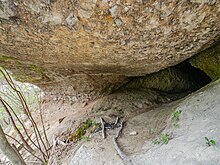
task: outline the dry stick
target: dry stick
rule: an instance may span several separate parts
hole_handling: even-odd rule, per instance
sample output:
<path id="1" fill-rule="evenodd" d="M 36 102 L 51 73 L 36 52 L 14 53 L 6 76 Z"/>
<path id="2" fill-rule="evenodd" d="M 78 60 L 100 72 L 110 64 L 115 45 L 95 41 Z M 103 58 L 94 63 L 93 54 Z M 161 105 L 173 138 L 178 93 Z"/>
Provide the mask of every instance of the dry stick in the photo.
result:
<path id="1" fill-rule="evenodd" d="M 16 130 L 20 137 L 22 141 L 25 145 L 30 151 L 34 151 L 33 150 L 24 138 L 23 136 L 17 127 L 10 112 L 5 104 L 1 98 L 0 101 L 2 104 L 6 112 L 10 118 L 12 122 L 12 124 L 15 130 Z"/>
<path id="2" fill-rule="evenodd" d="M 49 158 L 49 154 L 48 154 L 46 146 L 40 134 L 40 132 L 31 114 L 28 106 L 24 97 L 20 91 L 18 90 L 17 89 L 13 81 L 7 71 L 5 69 L 5 73 L 1 70 L 0 71 L 3 75 L 5 79 L 9 85 L 17 94 L 28 117 L 32 124 L 33 124 L 34 128 L 34 132 L 36 136 L 36 138 L 39 148 L 41 148 L 38 138 L 38 135 L 41 141 L 41 143 L 42 143 L 47 155 L 47 158 Z M 6 75 L 4 74 L 6 73 Z M 44 155 L 43 156 L 44 158 Z"/>
<path id="3" fill-rule="evenodd" d="M 34 133 L 36 137 L 36 140 L 38 145 L 37 149 L 38 147 L 40 151 L 42 151 L 45 162 L 46 160 L 47 155 L 44 154 L 39 141 L 38 136 L 41 136 L 37 133 L 36 129 L 37 130 L 35 125 L 33 124 L 36 122 L 32 121 L 32 118 L 30 117 L 31 113 L 30 113 L 29 109 L 26 108 L 24 102 L 22 101 L 25 101 L 21 98 L 19 97 L 21 97 L 19 93 L 18 92 L 19 98 L 22 100 L 20 100 L 22 103 L 22 105 L 27 114 L 28 118 L 31 122 L 34 128 L 33 131 L 34 129 Z"/>
<path id="4" fill-rule="evenodd" d="M 122 121 L 120 125 L 120 127 L 118 131 L 116 136 L 114 137 L 113 138 L 113 142 L 115 149 L 117 152 L 117 153 L 120 157 L 124 163 L 126 165 L 134 165 L 130 159 L 126 156 L 120 148 L 117 142 L 117 140 L 123 128 L 124 122 Z"/>
<path id="5" fill-rule="evenodd" d="M 42 124 L 44 134 L 48 147 L 50 147 L 50 144 L 47 136 L 45 127 L 42 115 L 42 111 L 41 102 L 42 104 L 41 95 L 40 98 L 40 102 L 39 100 L 40 104 L 39 106 L 40 110 L 40 116 Z"/>
<path id="6" fill-rule="evenodd" d="M 39 130 L 36 123 L 33 118 L 31 114 L 28 106 L 23 95 L 18 91 L 18 94 L 19 92 L 21 99 L 22 97 L 23 102 L 25 105 L 25 107 L 29 115 L 30 119 L 30 120 L 32 123 L 35 129 L 33 130 L 37 129 L 36 130 L 37 133 L 35 133 L 36 135 L 37 140 L 39 135 L 40 140 L 43 145 L 45 151 L 47 155 L 47 158 L 49 158 L 49 155 L 47 151 L 47 148 L 42 138 Z"/>
<path id="7" fill-rule="evenodd" d="M 48 160 L 48 165 L 51 165 L 52 164 L 51 160 L 52 162 L 52 157 L 54 153 L 56 146 L 57 142 L 53 134 L 53 145 L 50 156 Z"/>
<path id="8" fill-rule="evenodd" d="M 28 150 L 24 145 L 23 148 L 33 156 L 42 162 L 44 161 L 33 153 Z M 21 145 L 23 144 L 18 141 L 18 140 L 7 134 L 5 134 L 6 136 L 12 139 L 18 143 L 20 145 Z"/>
<path id="9" fill-rule="evenodd" d="M 102 130 L 102 136 L 104 140 L 106 138 L 105 134 L 105 130 L 103 118 L 101 116 L 100 118 Z"/>
<path id="10" fill-rule="evenodd" d="M 0 71 L 3 75 L 9 86 L 15 91 L 18 96 L 21 103 L 24 111 L 28 117 L 32 124 L 34 128 L 34 134 L 35 132 L 37 142 L 40 149 L 42 152 L 41 146 L 39 142 L 38 135 L 40 138 L 41 142 L 43 145 L 45 149 L 47 155 L 46 157 L 49 158 L 49 155 L 45 145 L 42 139 L 38 128 L 31 114 L 28 106 L 25 100 L 25 99 L 20 91 L 17 90 L 15 85 L 13 81 L 7 71 L 5 69 L 5 74 L 0 68 Z M 43 157 L 46 162 L 46 160 L 45 155 L 42 151 L 43 155 Z"/>
<path id="11" fill-rule="evenodd" d="M 27 132 L 26 128 L 17 115 L 9 104 L 3 100 L 2 99 L 0 96 L 0 100 L 2 100 L 10 109 L 13 113 L 16 118 L 21 125 L 24 130 L 25 133 L 28 138 L 34 146 L 38 149 L 39 149 L 39 151 L 43 154 L 44 154 L 41 148 L 38 147 L 35 143 L 30 137 Z M 33 148 L 31 151 L 33 152 Z"/>
<path id="12" fill-rule="evenodd" d="M 7 139 L 1 126 L 0 124 L 0 149 L 3 154 L 10 160 L 12 164 L 17 165 L 26 165 L 24 161 L 24 159 L 22 159 L 19 153 L 14 150 L 14 149 L 9 143 Z"/>
<path id="13" fill-rule="evenodd" d="M 118 115 L 115 121 L 114 126 L 116 126 L 119 120 L 119 119 Z"/>
<path id="14" fill-rule="evenodd" d="M 17 154 L 21 160 L 23 159 L 17 148 L 14 144 L 11 144 L 12 147 Z"/>

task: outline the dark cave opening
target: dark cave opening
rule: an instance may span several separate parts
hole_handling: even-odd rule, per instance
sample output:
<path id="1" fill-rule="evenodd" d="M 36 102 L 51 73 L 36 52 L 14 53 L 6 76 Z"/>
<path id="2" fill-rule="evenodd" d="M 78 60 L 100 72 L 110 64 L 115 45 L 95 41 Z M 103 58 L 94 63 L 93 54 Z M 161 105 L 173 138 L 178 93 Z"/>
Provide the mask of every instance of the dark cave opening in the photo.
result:
<path id="1" fill-rule="evenodd" d="M 191 86 L 190 90 L 195 91 L 208 84 L 213 80 L 203 71 L 198 68 L 197 68 L 193 66 L 189 63 L 189 60 L 185 60 L 185 61 L 173 67 L 179 68 L 181 72 L 182 72 L 186 74 L 191 82 L 192 82 L 192 86 Z"/>
<path id="2" fill-rule="evenodd" d="M 138 77 L 131 77 L 130 81 L 123 85 L 120 89 L 139 89 L 137 90 L 144 89 L 152 89 L 172 94 L 179 93 L 183 93 L 185 92 L 190 93 L 195 91 L 199 89 L 212 81 L 212 80 L 206 73 L 201 70 L 197 68 L 192 66 L 189 62 L 189 60 L 185 60 L 185 61 L 174 66 L 165 69 L 158 72 Z"/>

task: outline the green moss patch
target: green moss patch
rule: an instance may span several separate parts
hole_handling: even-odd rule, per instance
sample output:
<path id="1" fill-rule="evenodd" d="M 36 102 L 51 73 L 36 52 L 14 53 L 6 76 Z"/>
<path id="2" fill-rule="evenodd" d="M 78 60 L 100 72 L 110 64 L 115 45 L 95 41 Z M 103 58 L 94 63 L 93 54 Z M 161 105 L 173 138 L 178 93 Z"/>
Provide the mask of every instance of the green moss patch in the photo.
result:
<path id="1" fill-rule="evenodd" d="M 87 121 L 82 122 L 78 128 L 77 128 L 75 132 L 71 134 L 69 140 L 70 138 L 70 141 L 76 142 L 77 140 L 81 140 L 86 134 L 90 134 L 91 133 L 98 127 L 98 124 L 94 121 L 90 119 L 85 120 Z"/>
<path id="2" fill-rule="evenodd" d="M 150 88 L 157 89 L 163 91 L 170 92 L 168 91 L 176 92 L 180 92 L 188 90 L 192 85 L 192 83 L 189 79 L 188 75 L 181 71 L 177 68 L 173 67 L 171 67 L 164 70 L 159 71 L 159 72 L 147 75 L 142 77 L 134 78 L 124 87 L 129 88 L 134 88 L 132 89 L 144 88 Z"/>
<path id="3" fill-rule="evenodd" d="M 3 56 L 0 56 L 0 61 L 4 62 L 11 61 L 17 61 L 18 59 L 14 57 L 5 56 L 1 55 Z"/>
<path id="4" fill-rule="evenodd" d="M 216 79 L 220 78 L 220 42 L 214 46 L 198 54 L 190 59 L 190 64 L 193 66 L 202 70 L 213 80 L 218 80 Z"/>

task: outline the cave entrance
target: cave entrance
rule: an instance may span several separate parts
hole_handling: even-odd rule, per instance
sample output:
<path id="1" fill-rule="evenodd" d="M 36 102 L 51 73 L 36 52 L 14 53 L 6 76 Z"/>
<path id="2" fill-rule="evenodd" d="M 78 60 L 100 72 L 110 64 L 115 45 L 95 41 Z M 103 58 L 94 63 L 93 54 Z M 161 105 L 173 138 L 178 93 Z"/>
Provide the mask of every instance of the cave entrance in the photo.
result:
<path id="1" fill-rule="evenodd" d="M 186 92 L 190 93 L 195 91 L 199 89 L 212 81 L 212 80 L 206 73 L 199 69 L 192 66 L 189 62 L 189 60 L 187 60 L 175 66 L 170 67 L 155 73 L 149 74 L 145 76 L 137 77 L 132 77 L 130 81 L 121 88 L 124 89 L 151 89 L 158 90 L 162 92 L 170 93 L 174 94 L 175 93 L 181 93 Z"/>
<path id="2" fill-rule="evenodd" d="M 189 60 L 185 60 L 185 61 L 173 67 L 177 67 L 182 72 L 188 76 L 189 81 L 193 82 L 192 83 L 192 86 L 190 88 L 191 91 L 193 92 L 210 83 L 212 80 L 206 73 L 198 68 L 197 68 L 193 66 L 189 63 Z"/>

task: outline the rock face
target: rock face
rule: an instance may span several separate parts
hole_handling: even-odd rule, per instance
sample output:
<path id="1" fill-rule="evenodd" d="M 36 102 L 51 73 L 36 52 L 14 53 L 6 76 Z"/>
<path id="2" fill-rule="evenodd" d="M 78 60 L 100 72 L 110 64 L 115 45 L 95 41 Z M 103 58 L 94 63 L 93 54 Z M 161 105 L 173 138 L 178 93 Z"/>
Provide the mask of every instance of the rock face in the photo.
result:
<path id="1" fill-rule="evenodd" d="M 166 1 L 156 0 L 140 0 L 136 1 L 132 0 L 121 1 L 95 0 L 81 0 L 77 1 L 67 0 L 21 0 L 0 0 L 0 65 L 12 70 L 20 80 L 30 82 L 40 86 L 53 87 L 59 88 L 58 84 L 64 86 L 69 82 L 67 87 L 71 87 L 70 77 L 74 77 L 77 73 L 113 75 L 114 78 L 109 81 L 115 80 L 115 74 L 129 76 L 139 76 L 149 74 L 179 63 L 212 44 L 220 35 L 220 24 L 219 20 L 220 10 L 220 2 L 216 0 L 209 1 L 205 0 L 196 0 L 182 1 L 170 0 Z M 105 84 L 104 80 L 97 83 Z M 116 82 L 121 82 L 121 77 Z"/>
<path id="2" fill-rule="evenodd" d="M 139 88 L 149 89 L 149 88 L 170 93 L 179 93 L 189 91 L 194 91 L 207 84 L 211 81 L 210 77 L 208 77 L 205 73 L 200 70 L 193 67 L 187 61 L 184 62 L 179 64 L 173 67 L 170 67 L 155 73 L 140 77 L 134 77 L 121 88 L 141 89 Z"/>
<path id="3" fill-rule="evenodd" d="M 219 133 L 220 125 L 219 121 L 220 115 L 220 80 L 219 80 L 190 95 L 186 98 L 174 104 L 168 104 L 165 106 L 158 107 L 150 111 L 146 111 L 132 118 L 128 119 L 119 139 L 119 145 L 126 155 L 128 159 L 130 159 L 134 165 L 187 165 L 218 165 L 220 161 L 220 151 L 219 153 L 220 145 Z M 97 139 L 93 140 L 90 142 L 86 143 L 79 148 L 77 152 L 72 153 L 72 159 L 69 164 L 64 158 L 63 165 L 69 165 L 86 164 L 90 165 L 95 164 L 100 165 L 104 164 L 111 165 L 121 165 L 125 164 L 118 155 L 110 136 L 114 137 L 116 133 L 112 133 L 105 139 L 103 140 L 99 133 Z M 158 144 L 152 142 L 163 134 L 168 134 L 171 138 L 167 145 L 162 142 Z M 182 110 L 178 123 L 179 127 L 178 128 L 173 126 L 173 112 Z M 210 140 L 214 140 L 218 144 L 209 146 L 206 142 L 205 137 L 206 137 Z M 159 130 L 162 126 L 162 132 L 156 135 L 148 130 Z M 133 130 L 138 131 L 138 135 L 131 137 L 128 133 Z M 139 147 L 137 152 L 134 152 L 137 145 Z M 126 151 L 130 151 L 129 155 Z M 142 145 L 141 141 L 144 141 Z"/>
<path id="4" fill-rule="evenodd" d="M 220 78 L 220 42 L 214 46 L 198 54 L 192 58 L 190 60 L 191 65 L 198 68 L 202 70 L 213 80 L 218 80 L 216 79 Z"/>
<path id="5" fill-rule="evenodd" d="M 177 2 L 176 0 L 162 1 L 157 0 L 153 1 L 134 1 L 130 0 L 124 1 L 89 0 L 71 1 L 28 0 L 22 1 L 8 0 L 6 1 L 0 1 L 0 17 L 1 21 L 0 28 L 0 54 L 9 58 L 15 58 L 26 66 L 33 64 L 54 73 L 61 71 L 62 69 L 67 71 L 76 70 L 92 74 L 97 73 L 114 73 L 132 76 L 143 75 L 157 71 L 180 62 L 190 57 L 201 50 L 219 36 L 220 26 L 219 20 L 220 10 L 220 2 L 215 0 L 210 1 L 204 0 L 194 0 Z"/>

